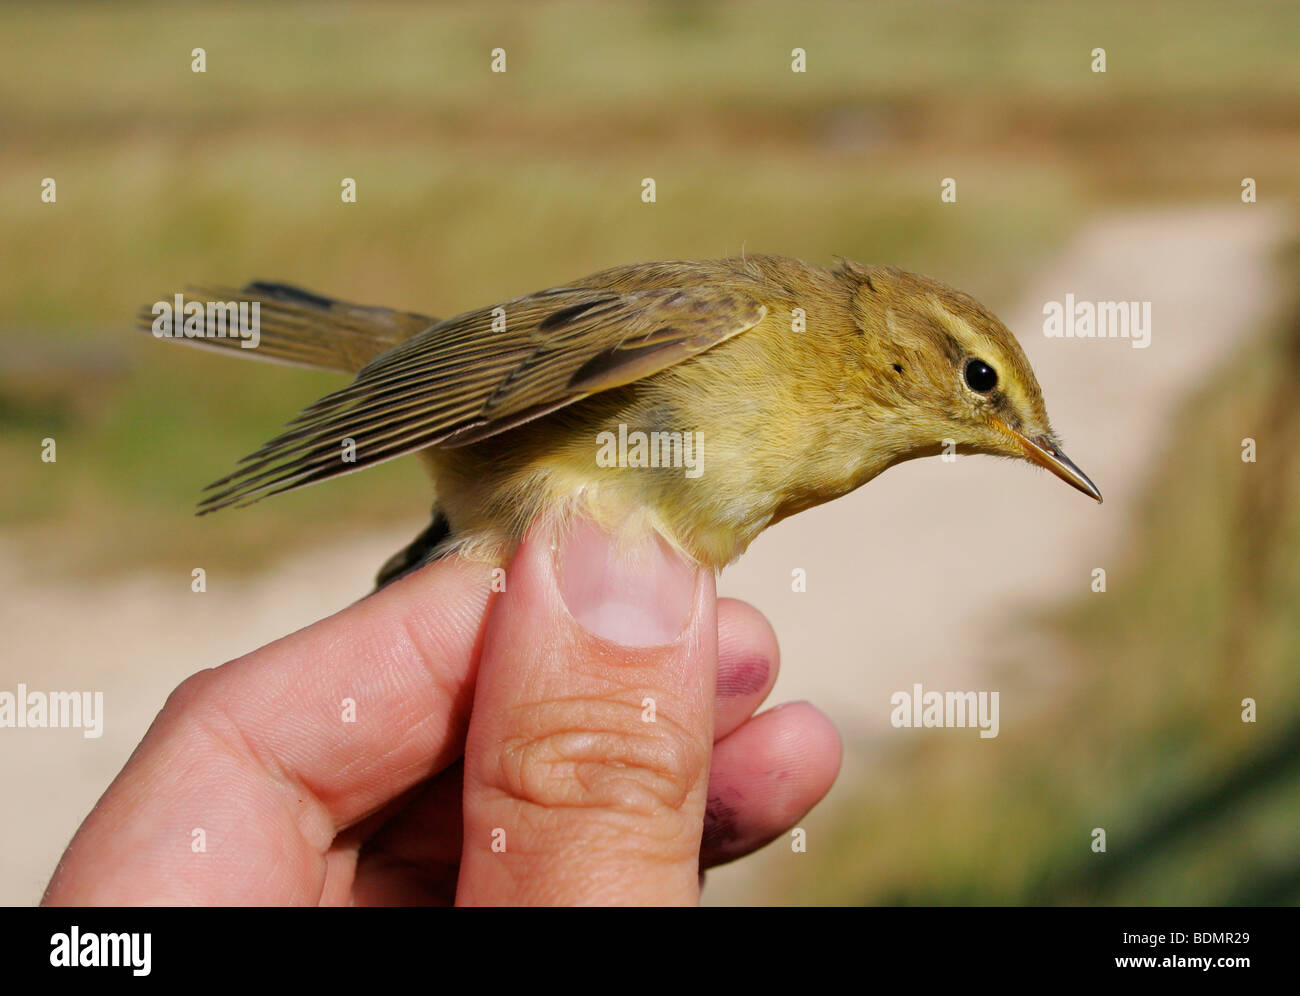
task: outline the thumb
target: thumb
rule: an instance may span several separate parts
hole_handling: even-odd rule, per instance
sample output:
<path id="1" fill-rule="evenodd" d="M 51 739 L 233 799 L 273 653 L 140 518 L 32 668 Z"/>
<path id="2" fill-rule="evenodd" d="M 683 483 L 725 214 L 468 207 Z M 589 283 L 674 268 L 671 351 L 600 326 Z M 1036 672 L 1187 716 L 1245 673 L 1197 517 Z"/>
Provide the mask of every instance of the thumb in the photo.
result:
<path id="1" fill-rule="evenodd" d="M 464 841 L 457 900 L 461 904 L 676 904 L 699 901 L 699 851 L 712 742 L 717 637 L 714 577 L 673 552 L 659 537 L 646 536 L 631 545 L 615 542 L 587 520 L 579 519 L 561 529 L 538 523 L 518 550 L 487 625 L 464 761 Z"/>

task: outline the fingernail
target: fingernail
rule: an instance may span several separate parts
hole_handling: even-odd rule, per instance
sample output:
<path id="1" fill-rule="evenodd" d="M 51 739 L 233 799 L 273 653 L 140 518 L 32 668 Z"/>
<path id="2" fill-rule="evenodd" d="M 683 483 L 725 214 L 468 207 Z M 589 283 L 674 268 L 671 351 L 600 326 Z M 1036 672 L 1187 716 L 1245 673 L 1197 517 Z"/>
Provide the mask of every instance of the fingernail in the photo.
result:
<path id="1" fill-rule="evenodd" d="M 580 518 L 570 523 L 556 553 L 557 583 L 570 614 L 588 631 L 607 640 L 629 647 L 657 646 L 674 642 L 688 624 L 694 605 L 698 569 L 671 548 L 657 535 L 648 536 L 632 544 L 620 544 L 589 520 Z"/>

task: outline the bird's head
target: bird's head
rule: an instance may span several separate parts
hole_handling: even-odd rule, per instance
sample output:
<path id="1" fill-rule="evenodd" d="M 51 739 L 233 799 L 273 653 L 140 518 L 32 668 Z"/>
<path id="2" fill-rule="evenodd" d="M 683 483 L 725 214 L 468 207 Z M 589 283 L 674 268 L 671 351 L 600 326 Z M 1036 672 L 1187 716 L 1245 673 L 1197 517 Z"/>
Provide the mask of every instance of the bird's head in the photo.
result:
<path id="1" fill-rule="evenodd" d="M 862 373 L 871 396 L 894 432 L 903 459 L 940 452 L 954 443 L 958 452 L 981 453 L 1031 460 L 1100 503 L 1102 494 L 1063 452 L 1051 427 L 1039 385 L 1019 343 L 1001 321 L 973 298 L 927 277 L 886 266 L 867 267 L 845 261 L 840 273 L 856 283 L 851 306 L 860 332 Z"/>

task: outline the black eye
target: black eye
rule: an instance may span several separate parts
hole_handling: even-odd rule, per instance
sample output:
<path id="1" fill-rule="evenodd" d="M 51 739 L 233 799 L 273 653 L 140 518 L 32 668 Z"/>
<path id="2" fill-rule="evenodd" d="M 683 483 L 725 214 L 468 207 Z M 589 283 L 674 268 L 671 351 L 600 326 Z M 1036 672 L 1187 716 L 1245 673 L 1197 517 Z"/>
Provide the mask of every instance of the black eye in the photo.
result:
<path id="1" fill-rule="evenodd" d="M 997 372 L 984 361 L 979 359 L 971 359 L 965 366 L 965 380 L 969 387 L 978 393 L 986 394 L 996 387 L 998 380 Z"/>

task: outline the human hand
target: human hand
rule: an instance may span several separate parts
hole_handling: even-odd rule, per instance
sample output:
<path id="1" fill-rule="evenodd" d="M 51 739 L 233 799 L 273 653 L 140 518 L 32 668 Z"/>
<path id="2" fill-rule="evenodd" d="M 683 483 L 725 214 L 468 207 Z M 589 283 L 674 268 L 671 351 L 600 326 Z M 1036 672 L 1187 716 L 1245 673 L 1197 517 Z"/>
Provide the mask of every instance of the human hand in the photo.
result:
<path id="1" fill-rule="evenodd" d="M 752 606 L 715 597 L 713 574 L 690 567 L 656 540 L 629 561 L 593 526 L 581 523 L 559 538 L 536 525 L 510 565 L 505 592 L 492 594 L 492 568 L 456 557 L 444 558 L 335 615 L 220 667 L 199 672 L 176 689 L 125 767 L 88 816 L 59 864 L 43 901 L 48 904 L 645 904 L 694 903 L 704 869 L 749 853 L 793 826 L 828 791 L 841 759 L 838 737 L 824 715 L 802 702 L 752 716 L 775 682 L 779 654 L 771 628 Z"/>

